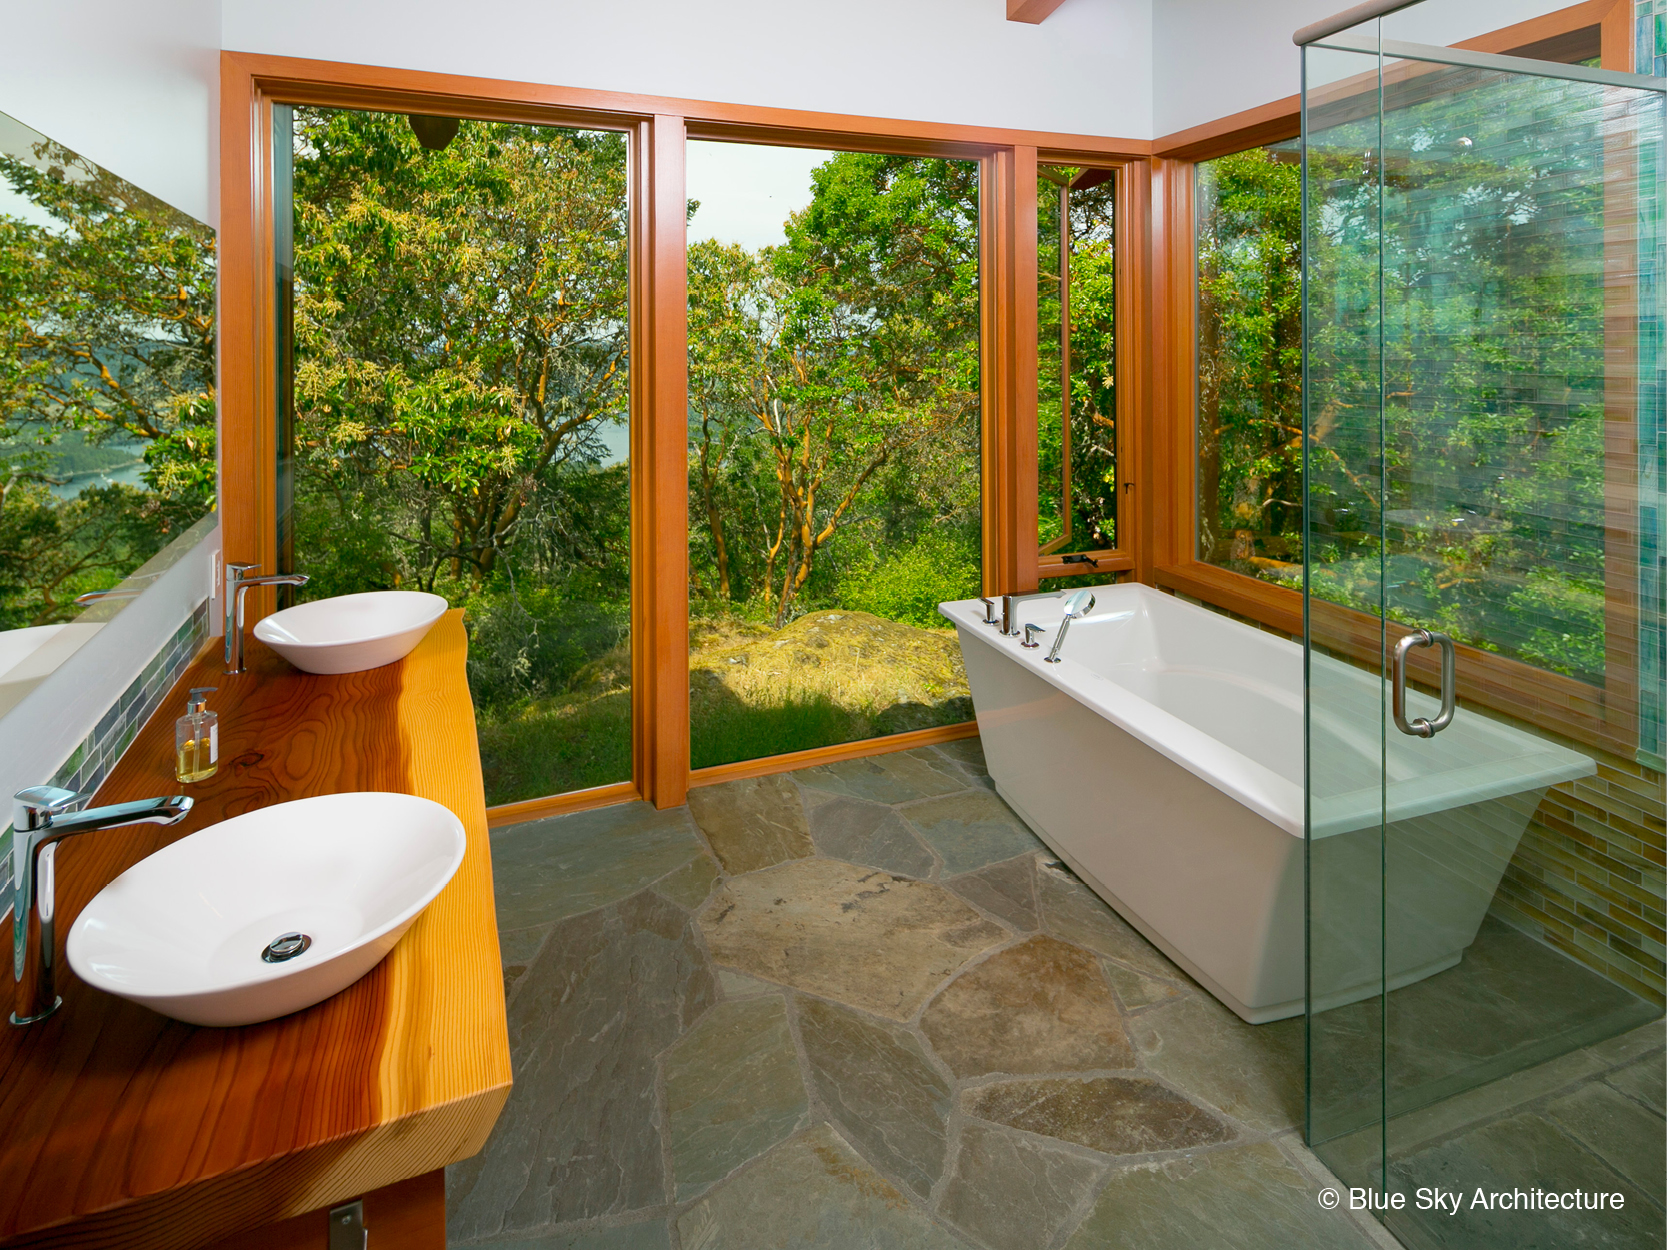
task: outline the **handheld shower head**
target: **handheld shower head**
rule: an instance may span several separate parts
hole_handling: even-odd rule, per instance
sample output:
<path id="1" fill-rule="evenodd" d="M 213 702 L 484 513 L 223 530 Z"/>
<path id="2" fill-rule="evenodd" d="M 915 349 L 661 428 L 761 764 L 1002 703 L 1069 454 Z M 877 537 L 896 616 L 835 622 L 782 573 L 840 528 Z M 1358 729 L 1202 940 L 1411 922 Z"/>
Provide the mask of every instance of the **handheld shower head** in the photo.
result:
<path id="1" fill-rule="evenodd" d="M 1096 600 L 1092 592 L 1086 588 L 1071 594 L 1064 605 L 1063 618 L 1049 653 L 1044 659 L 1049 663 L 1060 663 L 1059 652 L 1068 632 L 1071 622 L 1078 617 L 1087 615 L 1094 608 Z"/>

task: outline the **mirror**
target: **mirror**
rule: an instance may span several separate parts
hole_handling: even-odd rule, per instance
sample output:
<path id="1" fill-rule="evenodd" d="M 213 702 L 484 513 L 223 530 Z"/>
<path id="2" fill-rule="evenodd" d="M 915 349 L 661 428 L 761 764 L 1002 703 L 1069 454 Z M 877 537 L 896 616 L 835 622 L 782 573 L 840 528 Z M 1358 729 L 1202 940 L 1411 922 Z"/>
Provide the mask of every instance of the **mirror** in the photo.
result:
<path id="1" fill-rule="evenodd" d="M 5 114 L 0 114 L 0 281 L 8 295 L 0 305 L 0 717 L 111 621 L 206 534 L 215 496 L 215 235 L 210 228 Z"/>

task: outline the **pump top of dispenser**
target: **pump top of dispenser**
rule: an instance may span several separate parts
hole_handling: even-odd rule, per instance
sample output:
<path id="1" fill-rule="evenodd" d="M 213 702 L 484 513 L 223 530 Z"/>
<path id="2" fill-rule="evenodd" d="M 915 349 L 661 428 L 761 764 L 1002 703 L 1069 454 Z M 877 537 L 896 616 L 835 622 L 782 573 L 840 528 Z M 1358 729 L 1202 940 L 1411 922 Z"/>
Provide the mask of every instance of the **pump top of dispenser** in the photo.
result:
<path id="1" fill-rule="evenodd" d="M 198 715 L 206 712 L 207 695 L 217 691 L 218 687 L 200 687 L 190 689 L 188 697 L 187 715 Z"/>

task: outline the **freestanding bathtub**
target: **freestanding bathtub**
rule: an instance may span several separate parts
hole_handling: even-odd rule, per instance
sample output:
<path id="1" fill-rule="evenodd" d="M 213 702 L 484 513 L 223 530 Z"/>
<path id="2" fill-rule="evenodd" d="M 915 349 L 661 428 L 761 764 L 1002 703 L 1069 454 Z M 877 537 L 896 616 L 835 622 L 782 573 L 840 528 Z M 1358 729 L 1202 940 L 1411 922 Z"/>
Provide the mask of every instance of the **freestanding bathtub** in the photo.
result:
<path id="1" fill-rule="evenodd" d="M 1043 662 L 1061 619 L 1061 599 L 1025 600 L 1020 617 L 1048 627 L 1034 651 L 985 624 L 979 600 L 942 604 L 939 611 L 956 625 L 991 775 L 1001 796 L 1074 871 L 1136 928 L 1239 1016 L 1256 1024 L 1300 1014 L 1305 1006 L 1304 923 L 1303 651 L 1301 646 L 1144 586 L 1097 587 L 1095 611 L 1072 623 L 1057 664 Z M 1591 759 L 1461 707 L 1452 726 L 1427 741 L 1394 730 L 1377 676 L 1316 653 L 1312 661 L 1316 781 L 1309 836 L 1314 839 L 1313 994 L 1322 1010 L 1397 988 L 1455 965 L 1473 941 L 1506 867 L 1545 788 L 1595 771 Z M 1436 701 L 1409 691 L 1410 715 L 1434 716 Z"/>

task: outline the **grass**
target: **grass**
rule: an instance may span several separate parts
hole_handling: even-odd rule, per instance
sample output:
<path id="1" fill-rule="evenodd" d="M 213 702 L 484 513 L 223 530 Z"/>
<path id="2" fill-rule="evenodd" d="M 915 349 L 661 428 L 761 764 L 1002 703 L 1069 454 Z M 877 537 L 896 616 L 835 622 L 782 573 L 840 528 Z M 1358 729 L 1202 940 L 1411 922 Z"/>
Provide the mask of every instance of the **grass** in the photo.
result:
<path id="1" fill-rule="evenodd" d="M 693 621 L 690 665 L 691 767 L 699 768 L 970 720 L 973 713 L 956 638 L 950 629 L 923 629 L 862 612 L 832 610 L 809 613 L 779 631 L 734 618 Z M 629 648 L 622 645 L 586 666 L 563 695 L 527 701 L 511 709 L 482 709 L 477 713 L 483 772 L 489 806 L 628 780 L 631 775 Z"/>

